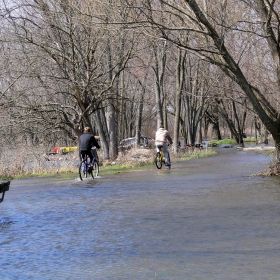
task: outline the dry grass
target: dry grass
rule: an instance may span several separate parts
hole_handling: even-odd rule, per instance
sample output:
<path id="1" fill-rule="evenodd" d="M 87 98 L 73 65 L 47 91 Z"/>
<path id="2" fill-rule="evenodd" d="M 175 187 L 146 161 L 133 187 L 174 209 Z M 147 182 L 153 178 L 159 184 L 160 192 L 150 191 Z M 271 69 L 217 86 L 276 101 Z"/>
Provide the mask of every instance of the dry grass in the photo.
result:
<path id="1" fill-rule="evenodd" d="M 139 148 L 135 148 L 129 150 L 120 152 L 118 157 L 116 161 L 116 163 L 121 164 L 129 163 L 137 165 L 141 164 L 146 163 L 152 162 L 155 155 L 155 150 L 151 149 Z"/>
<path id="2" fill-rule="evenodd" d="M 20 177 L 37 176 L 38 174 L 42 175 L 46 175 L 53 174 L 61 172 L 77 172 L 78 165 L 79 161 L 78 159 L 78 155 L 73 154 L 69 155 L 64 155 L 48 156 L 44 153 L 43 153 L 38 149 L 35 150 L 31 148 L 26 147 L 23 149 L 12 150 L 7 149 L 2 152 L 0 156 L 0 177 L 3 179 L 15 178 Z"/>
<path id="3" fill-rule="evenodd" d="M 60 173 L 77 173 L 80 161 L 79 158 L 78 151 L 63 155 L 47 155 L 46 153 L 42 153 L 40 149 L 34 149 L 26 147 L 23 149 L 10 151 L 12 150 L 7 149 L 0 154 L 0 178 L 4 179 L 28 177 L 37 176 L 52 175 Z M 109 170 L 115 168 L 122 168 L 126 169 L 152 164 L 155 156 L 155 149 L 134 148 L 134 149 L 121 152 L 116 160 L 103 160 L 101 152 L 98 153 L 101 166 L 101 173 L 103 169 Z M 191 149 L 179 153 L 176 157 L 171 151 L 170 154 L 172 162 L 185 160 L 198 157 L 206 151 L 201 150 L 194 151 Z"/>
<path id="4" fill-rule="evenodd" d="M 265 177 L 274 176 L 280 176 L 280 162 L 275 160 L 273 160 L 269 166 L 269 168 L 267 170 L 260 172 L 254 175 L 257 176 L 261 176 Z"/>
<path id="5" fill-rule="evenodd" d="M 117 160 L 113 162 L 109 162 L 106 164 L 129 164 L 132 166 L 139 166 L 150 163 L 153 163 L 155 157 L 156 151 L 155 149 L 133 148 L 135 149 L 128 150 L 121 153 L 120 154 Z M 183 150 L 176 155 L 170 150 L 169 151 L 172 163 L 173 162 L 187 160 L 193 158 L 198 158 L 202 156 L 213 154 L 210 150 L 206 151 L 206 150 L 195 149 L 189 148 L 191 149 L 187 149 Z"/>

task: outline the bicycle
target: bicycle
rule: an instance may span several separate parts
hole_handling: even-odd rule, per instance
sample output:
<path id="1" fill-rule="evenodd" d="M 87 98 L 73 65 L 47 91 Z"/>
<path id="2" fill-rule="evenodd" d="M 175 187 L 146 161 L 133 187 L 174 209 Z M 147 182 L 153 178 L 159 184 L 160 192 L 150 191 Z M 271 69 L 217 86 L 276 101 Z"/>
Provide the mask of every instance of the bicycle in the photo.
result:
<path id="1" fill-rule="evenodd" d="M 96 177 L 99 175 L 99 162 L 97 154 L 94 148 L 93 151 L 94 158 L 91 166 L 89 166 L 90 162 L 90 159 L 88 155 L 85 155 L 87 156 L 83 158 L 79 166 L 79 176 L 81 180 L 85 179 L 89 177 L 95 178 Z"/>
<path id="2" fill-rule="evenodd" d="M 158 145 L 159 152 L 157 152 L 155 159 L 155 163 L 157 168 L 159 169 L 163 168 L 162 167 L 163 162 L 165 165 L 165 159 L 163 151 L 163 147 L 162 145 Z M 168 156 L 170 161 L 170 156 L 168 151 Z M 168 166 L 170 170 L 171 166 L 171 165 Z M 171 161 L 170 162 L 171 164 Z"/>
<path id="3" fill-rule="evenodd" d="M 99 173 L 99 160 L 98 155 L 96 149 L 96 147 L 93 147 L 92 150 L 93 156 L 92 171 L 94 177 L 98 177 Z"/>

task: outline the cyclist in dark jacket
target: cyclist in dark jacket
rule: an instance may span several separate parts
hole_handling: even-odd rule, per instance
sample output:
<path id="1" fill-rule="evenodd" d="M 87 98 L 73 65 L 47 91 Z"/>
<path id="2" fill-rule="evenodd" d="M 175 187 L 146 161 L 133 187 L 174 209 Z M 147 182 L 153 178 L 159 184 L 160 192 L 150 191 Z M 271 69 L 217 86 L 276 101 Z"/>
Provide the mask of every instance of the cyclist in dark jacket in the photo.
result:
<path id="1" fill-rule="evenodd" d="M 84 132 L 80 137 L 79 140 L 79 147 L 80 153 L 82 158 L 85 158 L 87 154 L 88 155 L 90 159 L 90 163 L 91 165 L 93 161 L 93 157 L 92 148 L 94 146 L 99 149 L 100 147 L 97 141 L 93 135 L 93 134 L 90 133 L 90 127 L 85 127 Z"/>

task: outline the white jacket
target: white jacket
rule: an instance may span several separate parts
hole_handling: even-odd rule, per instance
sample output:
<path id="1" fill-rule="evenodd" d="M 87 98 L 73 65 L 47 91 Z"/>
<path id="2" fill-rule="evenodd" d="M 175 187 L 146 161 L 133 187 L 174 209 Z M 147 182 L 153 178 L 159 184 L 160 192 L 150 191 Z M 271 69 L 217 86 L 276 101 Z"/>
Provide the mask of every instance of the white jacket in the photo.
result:
<path id="1" fill-rule="evenodd" d="M 172 142 L 171 136 L 170 135 L 168 131 L 163 128 L 159 128 L 159 129 L 156 133 L 155 138 L 155 142 L 164 142 L 166 143 L 168 139 L 170 143 L 171 142 Z"/>

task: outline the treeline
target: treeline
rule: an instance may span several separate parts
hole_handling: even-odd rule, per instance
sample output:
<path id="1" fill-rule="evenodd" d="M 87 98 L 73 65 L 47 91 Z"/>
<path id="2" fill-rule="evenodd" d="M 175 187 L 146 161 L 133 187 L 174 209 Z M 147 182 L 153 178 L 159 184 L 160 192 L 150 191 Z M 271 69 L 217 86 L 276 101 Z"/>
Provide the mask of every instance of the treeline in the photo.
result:
<path id="1" fill-rule="evenodd" d="M 190 144 L 201 142 L 203 138 L 219 139 L 230 136 L 242 145 L 244 134 L 256 129 L 271 133 L 277 147 L 280 142 L 279 95 L 280 78 L 279 23 L 279 2 L 264 0 L 212 0 L 167 1 L 157 0 L 106 0 L 102 1 L 78 0 L 1 0 L 1 52 L 0 67 L 1 145 L 42 145 L 48 150 L 56 145 L 76 145 L 85 125 L 91 126 L 95 134 L 100 136 L 104 158 L 115 158 L 118 154 L 118 144 L 120 140 L 129 137 L 152 136 L 161 122 L 172 132 L 175 144 L 183 139 Z"/>

